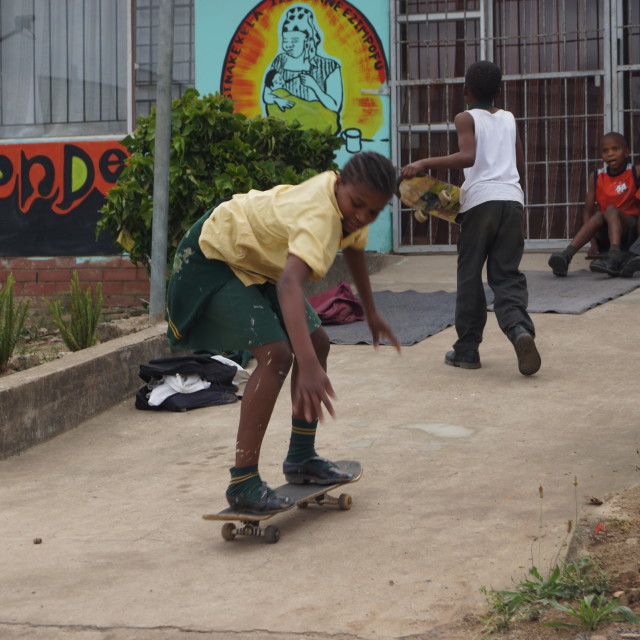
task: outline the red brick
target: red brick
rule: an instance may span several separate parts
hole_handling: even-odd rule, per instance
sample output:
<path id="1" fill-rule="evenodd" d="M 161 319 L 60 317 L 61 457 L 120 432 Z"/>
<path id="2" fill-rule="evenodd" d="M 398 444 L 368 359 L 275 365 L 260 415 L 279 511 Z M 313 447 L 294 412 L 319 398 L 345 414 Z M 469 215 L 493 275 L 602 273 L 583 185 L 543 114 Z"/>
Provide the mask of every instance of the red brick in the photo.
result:
<path id="1" fill-rule="evenodd" d="M 107 269 L 125 267 L 132 265 L 128 258 L 124 258 L 120 256 L 116 257 L 105 257 L 95 258 L 91 261 L 93 265 L 102 269 Z"/>
<path id="2" fill-rule="evenodd" d="M 133 294 L 147 294 L 150 290 L 149 283 L 146 283 L 138 281 L 127 281 L 123 283 L 123 292 Z"/>
<path id="3" fill-rule="evenodd" d="M 121 268 L 114 268 L 104 269 L 103 272 L 105 282 L 108 281 L 118 280 L 123 281 L 136 280 L 136 274 L 135 269 L 129 268 L 119 267 Z"/>
<path id="4" fill-rule="evenodd" d="M 17 283 L 14 287 L 14 295 L 16 298 L 25 297 L 26 295 L 24 290 L 27 283 Z"/>
<path id="5" fill-rule="evenodd" d="M 99 282 L 103 282 L 103 308 L 107 311 L 111 308 L 120 311 L 128 309 L 140 310 L 149 297 L 150 279 L 148 272 L 143 266 L 136 266 L 125 256 L 107 256 L 80 258 L 60 256 L 61 257 L 0 258 L 0 287 L 5 283 L 9 273 L 13 273 L 16 284 L 14 291 L 17 299 L 30 299 L 31 309 L 46 310 L 45 299 L 55 299 L 68 300 L 71 279 L 74 271 L 78 272 L 78 277 L 83 290 L 88 288 L 95 292 L 95 285 Z"/>
<path id="6" fill-rule="evenodd" d="M 64 257 L 55 257 L 46 261 L 47 263 L 51 263 L 51 268 L 63 269 L 68 270 L 73 270 L 77 268 L 77 263 L 74 258 Z"/>
<path id="7" fill-rule="evenodd" d="M 103 284 L 102 291 L 104 296 L 108 294 L 123 294 L 123 282 L 107 282 Z"/>
<path id="8" fill-rule="evenodd" d="M 102 282 L 103 278 L 103 273 L 102 269 L 97 268 L 93 265 L 91 268 L 79 269 L 77 271 L 80 284 L 89 283 L 94 284 L 98 282 Z"/>
<path id="9" fill-rule="evenodd" d="M 10 271 L 4 272 L 0 271 L 0 282 L 4 285 L 8 279 L 9 274 L 12 274 L 14 279 L 16 283 L 29 282 L 36 282 L 37 273 L 36 271 L 22 270 L 17 271 Z"/>
<path id="10" fill-rule="evenodd" d="M 148 281 L 150 280 L 150 276 L 146 269 L 142 267 L 141 267 L 136 270 L 136 279 L 140 281 Z"/>
<path id="11" fill-rule="evenodd" d="M 66 269 L 46 269 L 38 272 L 38 281 L 43 283 L 48 282 L 62 282 L 67 283 L 67 287 L 71 279 L 72 274 L 70 270 Z"/>
<path id="12" fill-rule="evenodd" d="M 55 294 L 57 290 L 56 285 L 58 284 L 54 282 L 52 283 L 25 283 L 22 287 L 20 295 L 33 296 L 44 296 L 49 297 Z"/>
<path id="13" fill-rule="evenodd" d="M 70 285 L 68 280 L 63 280 L 55 282 L 56 296 L 58 299 L 62 296 L 70 297 Z"/>
<path id="14" fill-rule="evenodd" d="M 0 265 L 3 269 L 7 269 L 8 271 L 15 270 L 32 269 L 37 268 L 35 261 L 31 260 L 27 258 L 4 258 L 0 261 Z"/>

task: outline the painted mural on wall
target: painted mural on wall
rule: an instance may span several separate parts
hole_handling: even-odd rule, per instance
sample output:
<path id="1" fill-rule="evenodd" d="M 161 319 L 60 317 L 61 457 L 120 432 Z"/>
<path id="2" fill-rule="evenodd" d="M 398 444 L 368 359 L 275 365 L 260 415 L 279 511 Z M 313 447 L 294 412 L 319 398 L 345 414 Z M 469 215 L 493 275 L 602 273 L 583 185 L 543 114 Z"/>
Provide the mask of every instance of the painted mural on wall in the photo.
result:
<path id="1" fill-rule="evenodd" d="M 388 68 L 383 48 L 375 30 L 362 12 L 345 0 L 309 0 L 305 2 L 286 0 L 264 0 L 249 11 L 236 30 L 228 47 L 221 76 L 220 92 L 234 100 L 237 110 L 250 117 L 258 115 L 273 115 L 289 121 L 297 120 L 306 128 L 328 129 L 345 137 L 346 151 L 357 153 L 384 128 L 384 105 L 378 92 L 387 84 Z"/>
<path id="2" fill-rule="evenodd" d="M 0 145 L 0 255 L 6 257 L 29 256 L 69 256 L 110 255 L 117 253 L 112 238 L 105 233 L 96 239 L 95 230 L 106 191 L 114 185 L 123 169 L 127 153 L 124 147 L 113 141 L 84 141 L 80 142 L 52 142 Z"/>

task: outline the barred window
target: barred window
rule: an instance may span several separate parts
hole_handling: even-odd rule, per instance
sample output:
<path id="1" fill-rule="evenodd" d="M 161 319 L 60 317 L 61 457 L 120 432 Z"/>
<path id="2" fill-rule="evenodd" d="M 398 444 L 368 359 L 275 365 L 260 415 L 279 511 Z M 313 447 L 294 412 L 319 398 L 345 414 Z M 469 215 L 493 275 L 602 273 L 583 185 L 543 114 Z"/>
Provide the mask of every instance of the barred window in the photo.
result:
<path id="1" fill-rule="evenodd" d="M 2 0 L 0 7 L 0 137 L 13 138 L 117 134 L 126 132 L 127 124 L 127 0 Z"/>
<path id="2" fill-rule="evenodd" d="M 159 0 L 3 0 L 0 4 L 0 139 L 110 135 L 125 135 L 140 115 L 148 115 L 156 99 Z M 173 96 L 178 98 L 186 88 L 195 86 L 194 57 L 194 15 L 193 0 L 176 0 L 174 18 Z"/>

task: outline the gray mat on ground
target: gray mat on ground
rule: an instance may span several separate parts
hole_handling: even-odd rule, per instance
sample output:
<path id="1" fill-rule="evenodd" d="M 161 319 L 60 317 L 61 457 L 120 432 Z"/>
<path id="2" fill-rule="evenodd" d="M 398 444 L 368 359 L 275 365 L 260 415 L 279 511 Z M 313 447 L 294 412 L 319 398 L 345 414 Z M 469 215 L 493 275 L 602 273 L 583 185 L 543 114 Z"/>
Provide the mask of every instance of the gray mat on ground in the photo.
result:
<path id="1" fill-rule="evenodd" d="M 630 292 L 640 287 L 640 278 L 612 278 L 606 275 L 593 273 L 587 270 L 569 271 L 568 277 L 557 277 L 550 271 L 525 271 L 529 293 L 528 313 L 582 314 L 589 309 Z M 427 293 L 409 290 L 401 292 L 383 291 L 373 293 L 380 315 L 386 318 L 402 346 L 410 346 L 453 325 L 455 313 L 455 292 L 438 291 Z M 325 325 L 324 328 L 333 344 L 373 344 L 367 323 L 363 321 L 345 325 Z M 493 297 L 491 290 L 485 285 L 487 302 L 492 303 Z M 489 310 L 494 310 L 490 303 Z"/>
<path id="2" fill-rule="evenodd" d="M 589 309 L 630 292 L 640 286 L 640 278 L 613 278 L 603 274 L 594 273 L 587 270 L 570 271 L 566 277 L 557 277 L 550 271 L 525 271 L 529 295 L 528 313 L 544 313 L 581 314 Z"/>
<path id="3" fill-rule="evenodd" d="M 452 325 L 454 321 L 455 301 L 455 292 L 440 291 L 425 293 L 408 290 L 402 292 L 382 291 L 374 292 L 375 303 L 379 312 L 388 322 L 402 346 L 410 346 Z M 365 321 L 344 325 L 325 325 L 324 328 L 333 344 L 372 344 L 371 334 Z M 381 344 L 389 344 L 384 339 Z"/>

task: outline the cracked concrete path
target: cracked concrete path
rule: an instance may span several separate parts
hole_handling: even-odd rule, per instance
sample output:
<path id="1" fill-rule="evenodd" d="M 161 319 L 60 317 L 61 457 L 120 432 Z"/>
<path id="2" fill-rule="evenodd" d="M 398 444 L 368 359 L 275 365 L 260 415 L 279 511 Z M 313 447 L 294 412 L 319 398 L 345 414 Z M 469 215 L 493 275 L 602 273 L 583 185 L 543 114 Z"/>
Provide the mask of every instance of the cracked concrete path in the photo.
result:
<path id="1" fill-rule="evenodd" d="M 0 638 L 11 640 L 181 640 L 194 637 L 263 640 L 370 640 L 414 637 L 454 639 L 445 632 L 447 625 L 484 606 L 480 587 L 508 588 L 533 563 L 544 568 L 565 548 L 567 521 L 595 509 L 584 496 L 604 496 L 639 483 L 637 358 L 629 356 L 640 315 L 640 293 L 636 291 L 577 316 L 542 314 L 534 316 L 543 363 L 540 373 L 527 379 L 518 373 L 513 349 L 490 314 L 481 353 L 483 368 L 473 372 L 443 365 L 443 356 L 455 339 L 452 327 L 396 354 L 391 347 L 332 346 L 328 371 L 338 396 L 337 417 L 319 428 L 319 450 L 327 456 L 362 460 L 365 476 L 349 490 L 355 502 L 351 511 L 317 508 L 294 510 L 277 517 L 283 539 L 273 546 L 249 537 L 226 543 L 220 536 L 220 523 L 202 521 L 201 514 L 221 509 L 232 458 L 239 405 L 213 407 L 182 414 L 137 412 L 132 398 L 44 444 L 0 462 Z M 454 290 L 456 256 L 410 256 L 372 276 L 375 289 Z M 261 473 L 273 486 L 282 482 L 281 465 L 288 443 L 290 410 L 287 394 L 282 393 L 263 447 Z M 529 254 L 522 267 L 546 270 L 546 254 Z"/>

